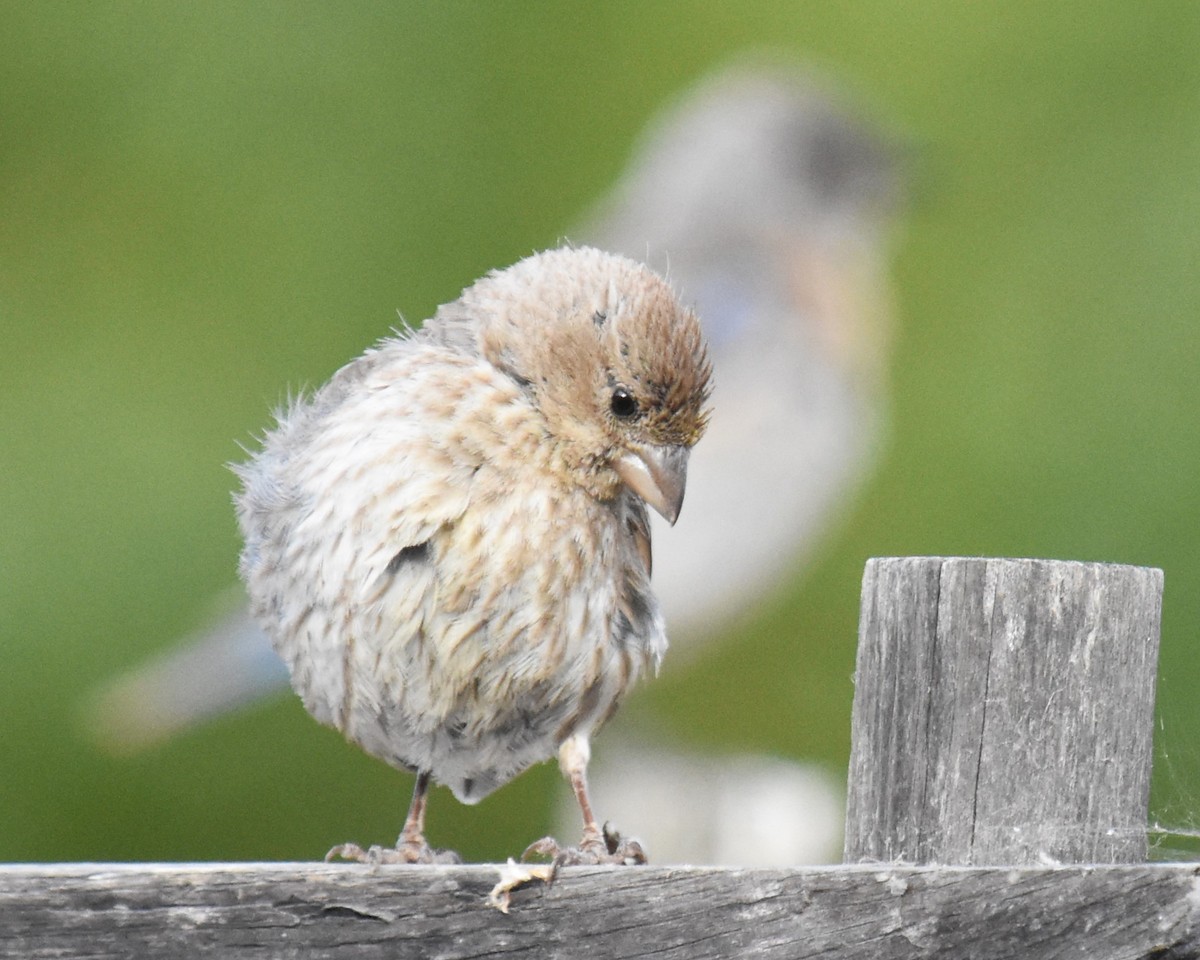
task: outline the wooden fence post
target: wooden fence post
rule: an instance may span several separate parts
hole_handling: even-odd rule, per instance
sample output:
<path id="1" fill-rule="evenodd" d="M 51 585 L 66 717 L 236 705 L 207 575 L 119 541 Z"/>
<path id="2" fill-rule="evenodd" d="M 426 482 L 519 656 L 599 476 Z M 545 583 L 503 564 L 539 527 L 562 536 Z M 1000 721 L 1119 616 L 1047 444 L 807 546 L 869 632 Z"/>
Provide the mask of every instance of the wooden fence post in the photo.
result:
<path id="1" fill-rule="evenodd" d="M 1127 863 L 1145 860 L 1155 683 L 1163 573 L 1157 569 L 1060 561 L 963 558 L 881 558 L 868 561 L 863 581 L 845 844 L 846 863 L 870 860 L 973 865 L 1057 863 Z"/>

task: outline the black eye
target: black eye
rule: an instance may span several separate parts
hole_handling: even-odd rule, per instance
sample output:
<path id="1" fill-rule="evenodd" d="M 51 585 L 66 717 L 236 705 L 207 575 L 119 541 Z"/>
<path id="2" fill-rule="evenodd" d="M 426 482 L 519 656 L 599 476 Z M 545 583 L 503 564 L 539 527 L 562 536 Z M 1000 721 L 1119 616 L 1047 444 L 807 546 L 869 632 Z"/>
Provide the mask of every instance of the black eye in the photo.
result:
<path id="1" fill-rule="evenodd" d="M 618 386 L 613 392 L 610 405 L 612 413 L 619 418 L 626 419 L 638 414 L 638 403 L 626 387 Z"/>

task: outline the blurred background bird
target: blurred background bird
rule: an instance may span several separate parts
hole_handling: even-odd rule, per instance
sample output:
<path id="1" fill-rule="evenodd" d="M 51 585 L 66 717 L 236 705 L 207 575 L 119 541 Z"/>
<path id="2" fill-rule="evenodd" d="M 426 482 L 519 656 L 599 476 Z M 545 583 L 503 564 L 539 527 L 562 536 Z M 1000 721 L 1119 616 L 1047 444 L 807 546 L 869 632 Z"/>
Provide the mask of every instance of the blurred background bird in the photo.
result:
<path id="1" fill-rule="evenodd" d="M 866 477 L 880 442 L 885 411 L 885 375 L 891 316 L 887 278 L 888 246 L 901 188 L 895 149 L 831 84 L 811 71 L 776 63 L 739 62 L 690 89 L 650 124 L 619 183 L 584 224 L 566 237 L 644 261 L 666 276 L 701 318 L 717 369 L 720 409 L 690 466 L 687 506 L 671 533 L 656 515 L 654 586 L 665 610 L 671 646 L 666 668 L 700 654 L 791 579 Z M 689 755 L 641 735 L 632 744 L 605 744 L 594 761 L 593 791 L 615 823 L 635 824 L 653 859 L 663 862 L 789 863 L 835 859 L 840 848 L 840 783 L 819 768 L 772 758 Z M 144 749 L 204 719 L 287 689 L 287 674 L 235 594 L 221 601 L 225 614 L 166 653 L 104 684 L 88 725 L 102 745 L 117 752 Z M 757 823 L 798 823 L 787 830 L 761 830 L 759 839 L 722 814 L 730 790 L 762 798 Z M 656 817 L 637 814 L 648 796 L 676 796 L 684 780 L 697 782 L 686 810 L 663 808 Z M 563 802 L 564 831 L 574 822 L 573 803 Z"/>

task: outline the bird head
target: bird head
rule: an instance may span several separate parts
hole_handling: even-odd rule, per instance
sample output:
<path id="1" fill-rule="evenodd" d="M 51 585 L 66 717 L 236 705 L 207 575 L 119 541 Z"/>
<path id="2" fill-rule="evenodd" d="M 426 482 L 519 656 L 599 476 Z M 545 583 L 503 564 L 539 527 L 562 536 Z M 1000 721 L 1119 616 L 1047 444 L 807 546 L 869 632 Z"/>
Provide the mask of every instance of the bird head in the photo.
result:
<path id="1" fill-rule="evenodd" d="M 519 384 L 543 418 L 548 436 L 564 468 L 582 486 L 600 499 L 610 499 L 626 486 L 673 524 L 678 515 L 685 489 L 688 452 L 703 434 L 709 415 L 711 368 L 699 322 L 657 274 L 635 261 L 589 248 L 563 248 L 532 256 L 503 271 L 493 273 L 465 292 L 460 304 L 482 323 L 478 329 L 478 349 L 489 361 Z"/>

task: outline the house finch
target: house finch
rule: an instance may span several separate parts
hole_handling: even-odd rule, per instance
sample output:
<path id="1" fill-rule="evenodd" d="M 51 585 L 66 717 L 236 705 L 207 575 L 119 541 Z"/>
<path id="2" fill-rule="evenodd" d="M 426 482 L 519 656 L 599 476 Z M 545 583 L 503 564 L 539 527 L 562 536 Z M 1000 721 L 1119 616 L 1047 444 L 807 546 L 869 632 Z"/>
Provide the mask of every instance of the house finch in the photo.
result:
<path id="1" fill-rule="evenodd" d="M 641 672 L 658 666 L 667 644 L 662 614 L 650 589 L 651 557 L 647 504 L 673 523 L 683 499 L 688 453 L 707 425 L 710 367 L 699 323 L 656 274 L 636 262 L 589 248 L 564 248 L 531 257 L 480 280 L 416 331 L 384 340 L 335 374 L 327 385 L 281 414 L 253 459 L 236 468 L 243 488 L 234 498 L 245 543 L 240 566 L 255 617 L 270 637 L 309 713 L 383 761 L 418 774 L 411 807 L 395 850 L 335 847 L 330 855 L 424 863 L 437 858 L 423 837 L 426 792 L 432 779 L 447 785 L 462 803 L 475 802 L 556 750 L 583 813 L 583 841 L 569 852 L 547 839 L 536 847 L 571 862 L 626 861 L 641 852 L 601 833 L 588 800 L 586 777 L 590 735 L 610 716 Z"/>

